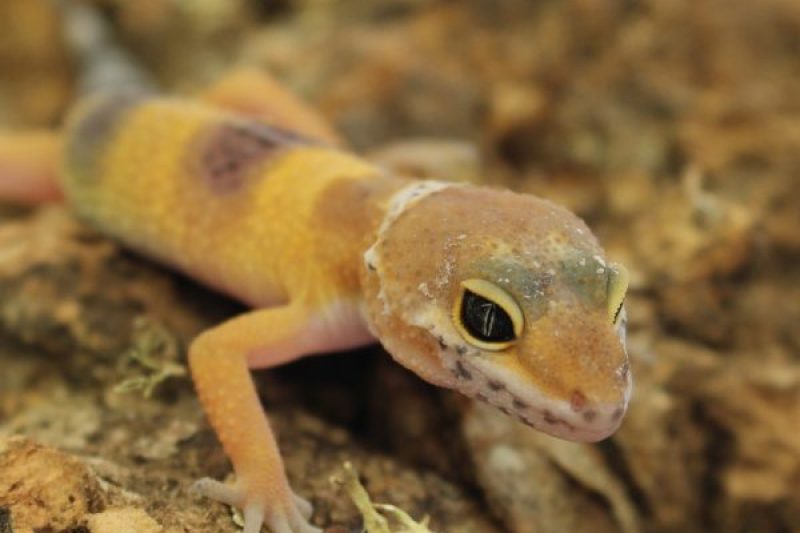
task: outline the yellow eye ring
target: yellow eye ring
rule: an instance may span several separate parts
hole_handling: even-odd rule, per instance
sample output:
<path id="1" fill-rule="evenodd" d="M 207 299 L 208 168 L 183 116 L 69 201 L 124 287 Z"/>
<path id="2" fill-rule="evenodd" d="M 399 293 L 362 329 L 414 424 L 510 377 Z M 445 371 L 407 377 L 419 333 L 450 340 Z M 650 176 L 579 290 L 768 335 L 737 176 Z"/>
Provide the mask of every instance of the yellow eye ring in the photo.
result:
<path id="1" fill-rule="evenodd" d="M 612 324 L 616 325 L 620 316 L 629 283 L 629 274 L 626 268 L 620 264 L 616 263 L 612 263 L 608 265 L 609 269 L 609 275 L 607 288 L 608 300 L 608 313 Z"/>
<path id="2" fill-rule="evenodd" d="M 466 341 L 480 349 L 490 351 L 500 351 L 510 346 L 521 336 L 524 325 L 524 316 L 519 306 L 510 294 L 495 284 L 481 279 L 469 279 L 461 282 L 461 289 L 452 309 L 452 320 L 457 330 Z"/>

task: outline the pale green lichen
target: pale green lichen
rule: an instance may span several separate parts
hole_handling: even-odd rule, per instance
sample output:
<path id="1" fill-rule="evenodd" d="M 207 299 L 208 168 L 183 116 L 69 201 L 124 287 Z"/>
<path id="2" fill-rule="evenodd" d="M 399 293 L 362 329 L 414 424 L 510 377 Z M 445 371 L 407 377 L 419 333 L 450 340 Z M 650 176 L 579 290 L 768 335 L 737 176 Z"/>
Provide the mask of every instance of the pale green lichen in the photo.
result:
<path id="1" fill-rule="evenodd" d="M 185 366 L 176 362 L 180 354 L 177 340 L 161 325 L 147 318 L 143 317 L 136 320 L 131 346 L 125 353 L 123 359 L 126 363 L 133 362 L 145 370 L 144 374 L 128 378 L 117 384 L 114 390 L 118 393 L 126 393 L 142 390 L 144 397 L 150 397 L 158 386 L 165 381 L 174 377 L 183 377 L 187 375 Z"/>
<path id="2" fill-rule="evenodd" d="M 346 462 L 343 466 L 341 477 L 335 477 L 331 480 L 334 484 L 342 486 L 353 501 L 363 518 L 364 530 L 368 533 L 434 533 L 427 527 L 428 517 L 424 517 L 421 522 L 417 522 L 401 509 L 393 505 L 373 503 L 364 487 L 360 482 L 356 471 L 350 462 Z M 387 517 L 382 516 L 378 511 L 382 511 Z"/>

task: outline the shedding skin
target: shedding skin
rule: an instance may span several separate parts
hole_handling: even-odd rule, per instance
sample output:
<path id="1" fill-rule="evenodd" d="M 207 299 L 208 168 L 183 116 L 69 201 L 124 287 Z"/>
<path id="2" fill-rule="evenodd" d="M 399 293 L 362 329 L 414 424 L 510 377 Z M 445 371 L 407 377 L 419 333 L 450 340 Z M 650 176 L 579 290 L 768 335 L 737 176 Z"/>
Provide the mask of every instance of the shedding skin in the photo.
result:
<path id="1" fill-rule="evenodd" d="M 205 496 L 243 510 L 246 533 L 257 533 L 265 523 L 275 533 L 315 533 L 312 505 L 290 488 L 274 433 L 265 414 L 250 374 L 252 369 L 273 367 L 310 354 L 340 350 L 380 341 L 397 361 L 431 383 L 457 390 L 549 434 L 573 440 L 594 441 L 607 437 L 619 426 L 630 398 L 631 380 L 624 340 L 626 274 L 621 266 L 607 261 L 600 245 L 583 222 L 568 211 L 535 197 L 468 185 L 403 179 L 345 151 L 338 136 L 319 116 L 259 71 L 240 68 L 192 100 L 129 95 L 98 95 L 76 106 L 62 134 L 0 135 L 0 198 L 35 203 L 64 196 L 81 218 L 125 244 L 255 308 L 201 334 L 189 347 L 189 364 L 200 402 L 237 475 L 232 485 L 202 478 L 193 488 Z M 478 342 L 462 319 L 465 286 L 478 291 L 492 313 L 508 311 L 508 318 L 483 322 Z M 494 323 L 504 323 L 503 344 L 492 344 Z"/>

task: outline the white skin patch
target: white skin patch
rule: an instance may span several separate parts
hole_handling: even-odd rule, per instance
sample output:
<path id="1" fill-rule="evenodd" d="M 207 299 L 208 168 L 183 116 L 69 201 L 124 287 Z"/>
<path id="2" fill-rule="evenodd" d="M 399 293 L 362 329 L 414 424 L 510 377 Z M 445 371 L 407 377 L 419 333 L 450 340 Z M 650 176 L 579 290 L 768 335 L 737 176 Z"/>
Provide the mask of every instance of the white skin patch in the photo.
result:
<path id="1" fill-rule="evenodd" d="M 379 284 L 379 291 L 377 297 L 383 304 L 383 314 L 388 315 L 390 312 L 389 305 L 386 299 L 381 274 L 381 259 L 377 249 L 383 241 L 387 232 L 394 222 L 408 209 L 427 196 L 458 185 L 454 184 L 431 180 L 414 183 L 399 190 L 390 198 L 384 217 L 377 233 L 376 241 L 365 251 L 363 257 L 368 270 L 374 272 L 378 276 Z"/>
<path id="2" fill-rule="evenodd" d="M 430 180 L 412 184 L 399 190 L 391 197 L 383 219 L 378 231 L 375 243 L 367 249 L 364 255 L 368 267 L 371 265 L 377 268 L 379 259 L 376 249 L 383 240 L 386 233 L 391 226 L 404 211 L 412 206 L 422 199 L 432 194 L 454 186 L 454 184 Z"/>

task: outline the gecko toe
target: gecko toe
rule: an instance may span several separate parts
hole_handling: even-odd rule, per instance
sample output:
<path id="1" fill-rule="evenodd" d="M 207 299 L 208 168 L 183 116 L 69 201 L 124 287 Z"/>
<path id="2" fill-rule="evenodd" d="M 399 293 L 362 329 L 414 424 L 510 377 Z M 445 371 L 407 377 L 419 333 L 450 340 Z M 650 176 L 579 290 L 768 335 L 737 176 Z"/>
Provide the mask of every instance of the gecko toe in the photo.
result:
<path id="1" fill-rule="evenodd" d="M 293 499 L 296 507 L 302 517 L 307 520 L 312 516 L 313 512 L 313 506 L 309 501 L 294 493 L 293 494 Z"/>
<path id="2" fill-rule="evenodd" d="M 202 496 L 228 505 L 237 507 L 241 506 L 242 500 L 242 495 L 240 490 L 233 486 L 208 478 L 202 478 L 194 483 L 189 490 Z"/>
<path id="3" fill-rule="evenodd" d="M 322 530 L 312 525 L 307 521 L 307 517 L 300 508 L 296 506 L 293 510 L 292 515 L 290 520 L 292 528 L 291 529 L 292 533 L 322 533 Z"/>
<path id="4" fill-rule="evenodd" d="M 282 515 L 278 518 L 272 519 L 269 523 L 270 530 L 274 533 L 294 533 L 290 527 L 287 520 Z"/>
<path id="5" fill-rule="evenodd" d="M 243 506 L 243 502 L 247 499 L 240 487 L 223 483 L 209 478 L 203 478 L 193 484 L 190 491 L 219 502 L 235 507 L 243 508 L 244 522 L 243 533 L 259 533 L 264 522 L 269 526 L 271 533 L 322 533 L 321 529 L 315 527 L 308 522 L 313 512 L 313 508 L 310 502 L 292 492 L 292 499 L 284 505 L 273 507 L 261 500 L 255 500 Z"/>
<path id="6" fill-rule="evenodd" d="M 248 504 L 244 510 L 244 524 L 243 533 L 259 533 L 264 521 L 264 509 L 262 505 L 254 504 Z M 284 529 L 285 530 L 278 529 L 271 520 L 270 525 L 274 533 L 292 533 L 288 530 Z"/>

